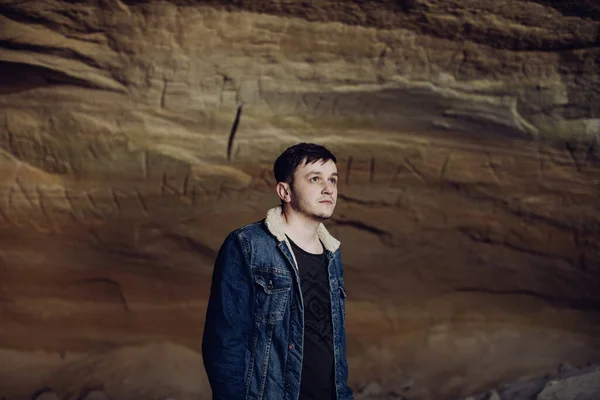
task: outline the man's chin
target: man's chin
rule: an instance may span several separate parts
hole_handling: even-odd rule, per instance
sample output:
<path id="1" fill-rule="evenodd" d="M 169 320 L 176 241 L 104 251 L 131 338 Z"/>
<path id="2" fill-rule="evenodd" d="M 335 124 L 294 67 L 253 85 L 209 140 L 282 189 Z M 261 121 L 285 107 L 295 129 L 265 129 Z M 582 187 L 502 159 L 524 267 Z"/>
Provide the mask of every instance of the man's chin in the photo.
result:
<path id="1" fill-rule="evenodd" d="M 332 217 L 332 213 L 326 213 L 328 214 L 322 213 L 320 214 L 314 214 L 313 217 L 316 220 L 320 222 L 322 222 L 331 218 Z"/>

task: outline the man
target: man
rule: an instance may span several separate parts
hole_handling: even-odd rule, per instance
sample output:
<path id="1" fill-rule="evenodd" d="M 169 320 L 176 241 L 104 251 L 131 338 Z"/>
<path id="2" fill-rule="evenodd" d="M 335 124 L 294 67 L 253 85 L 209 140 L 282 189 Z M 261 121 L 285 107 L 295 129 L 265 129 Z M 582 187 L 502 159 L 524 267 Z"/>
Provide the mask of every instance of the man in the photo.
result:
<path id="1" fill-rule="evenodd" d="M 350 400 L 354 396 L 347 384 L 348 376 L 345 329 L 345 291 L 339 241 L 329 234 L 322 222 L 331 217 L 336 204 L 338 176 L 335 157 L 325 148 L 317 144 L 301 143 L 286 149 L 274 163 L 276 190 L 282 205 L 268 211 L 265 219 L 233 231 L 224 241 L 215 263 L 202 345 L 204 363 L 215 400 L 239 400 L 243 399 L 270 400 Z"/>

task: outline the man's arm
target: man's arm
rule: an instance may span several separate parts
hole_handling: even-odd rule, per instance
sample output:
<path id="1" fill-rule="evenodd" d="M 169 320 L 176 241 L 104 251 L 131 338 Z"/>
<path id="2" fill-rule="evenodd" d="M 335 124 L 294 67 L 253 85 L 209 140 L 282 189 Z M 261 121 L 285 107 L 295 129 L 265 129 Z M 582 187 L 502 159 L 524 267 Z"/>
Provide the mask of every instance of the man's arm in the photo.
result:
<path id="1" fill-rule="evenodd" d="M 343 374 L 346 378 L 346 382 L 344 382 L 344 388 L 342 393 L 341 398 L 345 400 L 354 400 L 354 395 L 352 389 L 349 387 L 348 382 L 349 375 L 347 359 L 347 355 L 346 342 L 347 344 L 346 335 L 346 330 L 344 326 L 343 331 L 344 336 L 343 341 L 344 346 L 343 353 L 345 356 L 343 359 L 342 366 L 343 370 Z M 340 274 L 343 280 L 344 274 L 344 270 L 342 261 L 341 252 L 340 253 Z M 346 296 L 346 292 L 344 287 L 344 296 Z M 345 308 L 346 299 L 343 304 Z M 345 309 L 344 312 L 347 316 Z"/>
<path id="2" fill-rule="evenodd" d="M 246 394 L 245 381 L 245 354 L 252 323 L 253 303 L 251 299 L 253 287 L 251 283 L 250 270 L 246 257 L 243 252 L 241 243 L 237 235 L 232 233 L 225 240 L 219 251 L 212 276 L 211 290 L 207 309 L 202 346 L 204 364 L 212 391 L 214 400 L 230 400 L 245 399 Z"/>

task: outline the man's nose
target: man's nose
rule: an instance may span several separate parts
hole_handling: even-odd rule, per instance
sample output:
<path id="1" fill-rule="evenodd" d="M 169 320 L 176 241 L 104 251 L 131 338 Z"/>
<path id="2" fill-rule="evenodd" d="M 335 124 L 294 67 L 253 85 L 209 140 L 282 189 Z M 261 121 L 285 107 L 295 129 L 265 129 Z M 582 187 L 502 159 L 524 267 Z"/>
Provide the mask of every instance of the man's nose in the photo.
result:
<path id="1" fill-rule="evenodd" d="M 323 188 L 323 191 L 321 192 L 329 194 L 333 193 L 334 187 L 334 185 L 328 182 L 326 182 Z"/>

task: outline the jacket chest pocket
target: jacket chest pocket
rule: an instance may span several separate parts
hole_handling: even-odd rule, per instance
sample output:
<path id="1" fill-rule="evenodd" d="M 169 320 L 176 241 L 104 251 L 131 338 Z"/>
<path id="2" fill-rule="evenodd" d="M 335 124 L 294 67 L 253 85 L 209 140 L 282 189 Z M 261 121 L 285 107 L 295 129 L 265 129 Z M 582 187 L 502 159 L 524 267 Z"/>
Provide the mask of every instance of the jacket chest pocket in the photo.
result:
<path id="1" fill-rule="evenodd" d="M 259 320 L 266 323 L 274 323 L 283 320 L 287 304 L 291 289 L 292 282 L 291 278 L 273 273 L 260 271 L 256 271 L 254 277 L 256 289 L 255 317 Z"/>

